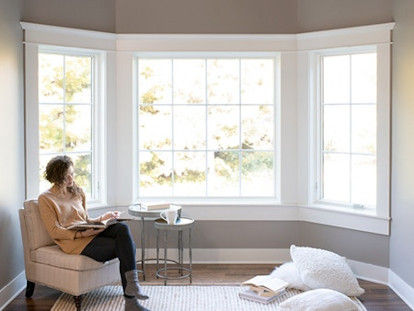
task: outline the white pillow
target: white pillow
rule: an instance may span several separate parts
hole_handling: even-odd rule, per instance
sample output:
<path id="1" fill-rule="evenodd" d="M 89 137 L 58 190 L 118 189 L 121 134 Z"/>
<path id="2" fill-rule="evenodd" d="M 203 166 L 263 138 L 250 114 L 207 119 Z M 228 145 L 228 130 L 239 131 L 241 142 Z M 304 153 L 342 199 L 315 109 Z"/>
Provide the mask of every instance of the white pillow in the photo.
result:
<path id="1" fill-rule="evenodd" d="M 345 258 L 329 251 L 315 248 L 305 247 L 297 247 L 293 244 L 290 249 L 291 256 L 295 265 L 304 284 L 313 289 L 326 288 L 338 291 L 349 296 L 358 296 L 364 293 L 364 289 L 360 287 L 357 280 L 354 275 Z"/>
<path id="2" fill-rule="evenodd" d="M 291 262 L 293 261 L 282 264 L 281 266 L 275 268 L 273 272 L 270 275 L 277 278 L 281 279 L 288 283 L 289 283 L 289 288 L 293 288 L 304 291 L 310 290 L 310 288 L 304 284 L 300 277 L 298 270 L 293 262 Z"/>
<path id="3" fill-rule="evenodd" d="M 348 297 L 341 293 L 328 289 L 316 289 L 314 290 L 308 291 L 294 296 L 281 303 L 278 308 L 278 311 L 286 311 L 290 310 L 295 311 L 358 311 L 359 309 L 357 305 Z"/>

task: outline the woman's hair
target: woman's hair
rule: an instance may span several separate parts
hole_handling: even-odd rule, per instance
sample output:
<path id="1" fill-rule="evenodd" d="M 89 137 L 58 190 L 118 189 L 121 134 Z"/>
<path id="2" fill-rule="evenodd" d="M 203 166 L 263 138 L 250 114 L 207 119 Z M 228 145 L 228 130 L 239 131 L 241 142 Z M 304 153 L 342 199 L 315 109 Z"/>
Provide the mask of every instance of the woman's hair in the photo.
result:
<path id="1" fill-rule="evenodd" d="M 66 177 L 68 171 L 70 167 L 74 167 L 74 164 L 71 158 L 65 155 L 59 155 L 61 156 L 56 156 L 49 161 L 46 167 L 44 174 L 45 179 L 51 183 L 56 185 L 60 187 L 62 186 Z M 72 187 L 68 187 L 69 192 L 73 194 L 76 197 L 80 197 L 82 192 L 81 188 L 78 187 L 74 181 Z"/>

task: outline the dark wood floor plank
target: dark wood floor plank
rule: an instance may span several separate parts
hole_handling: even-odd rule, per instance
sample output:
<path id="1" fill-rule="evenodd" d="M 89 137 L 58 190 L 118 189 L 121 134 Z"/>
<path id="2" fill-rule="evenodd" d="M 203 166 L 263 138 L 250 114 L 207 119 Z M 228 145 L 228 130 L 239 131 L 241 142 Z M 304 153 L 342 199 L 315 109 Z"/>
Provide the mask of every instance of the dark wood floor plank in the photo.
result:
<path id="1" fill-rule="evenodd" d="M 235 264 L 228 264 L 224 265 L 210 264 L 197 264 L 193 266 L 193 285 L 238 285 L 243 281 L 260 274 L 269 274 L 274 269 L 274 265 Z M 359 280 L 360 285 L 367 291 L 360 297 L 359 297 L 368 311 L 412 311 L 388 286 L 363 280 Z M 4 311 L 49 311 L 57 300 L 61 293 L 59 291 L 38 285 L 37 284 L 32 298 L 28 299 L 25 296 L 25 291 L 22 291 L 9 305 L 4 308 Z M 163 284 L 163 280 L 155 278 L 155 265 L 148 265 L 146 281 L 141 281 L 141 285 L 154 285 Z M 188 280 L 169 281 L 168 284 L 188 284 Z"/>

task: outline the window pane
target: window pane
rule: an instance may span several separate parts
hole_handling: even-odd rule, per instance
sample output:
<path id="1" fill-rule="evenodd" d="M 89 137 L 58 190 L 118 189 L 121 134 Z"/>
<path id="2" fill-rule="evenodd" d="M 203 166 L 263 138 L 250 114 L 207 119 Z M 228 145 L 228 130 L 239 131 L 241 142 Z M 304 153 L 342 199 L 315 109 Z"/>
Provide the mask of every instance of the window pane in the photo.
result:
<path id="1" fill-rule="evenodd" d="M 219 151 L 217 152 L 209 152 L 208 165 L 209 165 L 208 174 L 208 196 L 239 196 L 239 152 L 231 152 Z"/>
<path id="2" fill-rule="evenodd" d="M 272 149 L 274 145 L 274 110 L 273 106 L 242 106 L 241 109 L 242 145 L 242 149 Z"/>
<path id="3" fill-rule="evenodd" d="M 274 147 L 275 107 L 275 64 L 272 58 L 255 59 L 215 58 L 187 58 L 153 59 L 139 59 L 137 68 L 138 78 L 138 155 L 140 167 L 139 176 L 139 196 L 204 196 L 208 197 L 253 196 L 274 196 L 275 180 L 273 157 L 275 152 Z M 242 194 L 241 167 L 241 150 L 247 150 L 252 153 L 246 157 L 244 179 L 246 194 Z M 249 186 L 256 184 L 260 178 L 272 178 L 268 187 Z M 239 101 L 244 96 L 245 104 Z M 242 75 L 244 80 L 239 80 Z"/>
<path id="4" fill-rule="evenodd" d="M 243 59 L 241 63 L 242 87 L 241 92 L 241 100 L 242 104 L 273 104 L 274 100 L 274 59 Z"/>
<path id="5" fill-rule="evenodd" d="M 171 152 L 147 152 L 141 151 L 139 157 L 140 179 L 139 181 L 140 185 L 140 195 L 145 196 L 172 196 L 172 176 L 171 172 L 172 164 L 172 157 Z"/>
<path id="6" fill-rule="evenodd" d="M 173 61 L 174 65 L 174 104 L 202 104 L 206 102 L 206 86 L 205 82 L 206 78 L 205 59 L 178 59 Z"/>
<path id="7" fill-rule="evenodd" d="M 91 95 L 91 57 L 79 57 L 65 56 L 65 101 L 69 103 L 91 103 L 92 100 Z"/>
<path id="8" fill-rule="evenodd" d="M 352 152 L 357 153 L 363 153 L 376 154 L 376 126 L 377 128 L 376 119 L 376 105 L 352 105 Z"/>
<path id="9" fill-rule="evenodd" d="M 207 61 L 207 70 L 208 104 L 239 104 L 239 60 L 229 59 L 211 59 Z"/>
<path id="10" fill-rule="evenodd" d="M 62 103 L 64 95 L 63 82 L 64 55 L 46 54 L 39 54 L 39 103 Z"/>
<path id="11" fill-rule="evenodd" d="M 350 159 L 349 155 L 335 154 L 329 154 L 324 154 L 323 163 L 323 193 L 322 198 L 326 200 L 339 201 L 346 202 L 350 202 Z"/>
<path id="12" fill-rule="evenodd" d="M 90 153 L 84 154 L 68 154 L 72 159 L 74 163 L 74 175 L 76 183 L 83 189 L 88 199 L 91 197 L 92 189 L 92 161 Z"/>
<path id="13" fill-rule="evenodd" d="M 41 154 L 44 153 L 56 152 L 58 153 L 63 152 L 64 148 L 64 116 L 63 105 L 39 105 L 39 150 Z"/>
<path id="14" fill-rule="evenodd" d="M 39 53 L 39 61 L 38 65 L 39 77 L 39 151 L 40 191 L 44 190 L 45 186 L 49 187 L 43 176 L 44 169 L 49 160 L 55 156 L 64 154 L 71 157 L 75 165 L 75 180 L 83 189 L 88 199 L 92 198 L 94 190 L 93 183 L 93 128 L 93 104 L 92 89 L 94 56 L 58 54 L 48 53 Z"/>
<path id="15" fill-rule="evenodd" d="M 352 203 L 355 203 L 367 205 L 376 205 L 376 180 L 377 176 L 376 171 L 376 156 L 358 156 L 354 155 L 352 158 Z"/>
<path id="16" fill-rule="evenodd" d="M 139 149 L 156 149 L 158 150 L 171 149 L 172 143 L 172 117 L 171 112 L 172 108 L 170 107 L 147 105 L 141 105 L 139 108 L 139 129 L 138 133 L 139 141 Z"/>
<path id="17" fill-rule="evenodd" d="M 352 103 L 375 103 L 377 90 L 376 85 L 377 84 L 376 77 L 376 68 L 377 64 L 376 53 L 371 53 L 367 54 L 362 54 L 352 55 Z"/>
<path id="18" fill-rule="evenodd" d="M 239 107 L 229 106 L 214 106 L 208 108 L 208 137 L 209 141 L 208 146 L 209 149 L 232 149 L 239 148 L 240 141 L 239 138 Z"/>
<path id="19" fill-rule="evenodd" d="M 324 105 L 323 126 L 323 145 L 324 151 L 345 152 L 350 152 L 350 110 L 349 105 Z"/>
<path id="20" fill-rule="evenodd" d="M 174 195 L 179 196 L 204 196 L 206 193 L 206 152 L 175 152 L 174 167 Z"/>
<path id="21" fill-rule="evenodd" d="M 205 106 L 174 106 L 174 146 L 176 149 L 183 150 L 185 149 L 190 150 L 194 150 L 205 149 L 206 143 L 206 127 Z"/>
<path id="22" fill-rule="evenodd" d="M 65 143 L 66 151 L 90 151 L 92 146 L 91 119 L 91 105 L 66 105 L 65 112 Z"/>
<path id="23" fill-rule="evenodd" d="M 275 187 L 274 180 L 275 180 L 274 171 L 274 167 L 273 152 L 242 152 L 242 187 L 241 192 L 243 196 L 273 196 Z"/>
<path id="24" fill-rule="evenodd" d="M 168 59 L 141 59 L 138 64 L 139 96 L 139 103 L 154 104 L 172 104 L 172 85 L 171 81 L 172 73 L 172 61 Z"/>
<path id="25" fill-rule="evenodd" d="M 327 56 L 323 58 L 323 101 L 325 104 L 340 103 L 350 103 L 350 55 L 342 55 L 340 56 Z"/>

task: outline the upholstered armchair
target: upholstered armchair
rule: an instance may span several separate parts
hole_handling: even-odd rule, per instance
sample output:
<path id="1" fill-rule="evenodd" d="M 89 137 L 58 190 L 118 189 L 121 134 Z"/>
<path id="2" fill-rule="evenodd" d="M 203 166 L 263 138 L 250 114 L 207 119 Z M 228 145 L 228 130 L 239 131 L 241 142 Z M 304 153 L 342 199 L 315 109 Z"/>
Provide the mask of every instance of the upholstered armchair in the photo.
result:
<path id="1" fill-rule="evenodd" d="M 33 295 L 36 283 L 73 295 L 77 310 L 81 311 L 81 295 L 100 287 L 116 283 L 120 281 L 119 268 L 119 259 L 114 259 L 104 263 L 98 262 L 88 257 L 81 255 L 72 255 L 64 253 L 52 240 L 46 230 L 40 217 L 37 200 L 29 200 L 24 202 L 24 209 L 19 209 L 19 215 L 24 252 L 25 271 L 27 282 L 26 297 L 30 297 Z"/>

